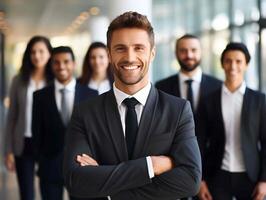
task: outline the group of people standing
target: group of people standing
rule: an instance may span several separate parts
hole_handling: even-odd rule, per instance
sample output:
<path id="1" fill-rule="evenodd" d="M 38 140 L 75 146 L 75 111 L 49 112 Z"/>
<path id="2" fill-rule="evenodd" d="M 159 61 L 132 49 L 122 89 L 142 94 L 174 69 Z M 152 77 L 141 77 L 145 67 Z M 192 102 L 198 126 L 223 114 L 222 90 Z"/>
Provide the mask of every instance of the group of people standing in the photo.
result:
<path id="1" fill-rule="evenodd" d="M 113 80 L 108 58 L 106 45 L 100 42 L 96 42 L 91 44 L 85 57 L 83 67 L 83 72 L 80 78 L 76 80 L 73 75 L 76 66 L 74 53 L 70 47 L 64 46 L 53 48 L 47 38 L 42 36 L 34 36 L 28 43 L 23 56 L 22 65 L 18 74 L 12 80 L 10 91 L 10 106 L 8 112 L 5 139 L 5 157 L 7 169 L 11 171 L 16 171 L 20 195 L 21 200 L 29 200 L 34 199 L 34 182 L 36 163 L 38 163 L 38 175 L 40 179 L 40 188 L 42 199 L 54 199 L 59 200 L 63 198 L 63 183 L 62 170 L 63 148 L 64 137 L 71 115 L 74 105 L 80 102 L 98 95 L 111 89 Z"/>
<path id="2" fill-rule="evenodd" d="M 22 200 L 34 200 L 34 182 L 35 164 L 37 160 L 42 200 L 61 200 L 65 183 L 70 194 L 70 199 L 130 199 L 134 200 L 155 199 L 161 200 L 190 198 L 204 200 L 246 200 L 263 200 L 266 194 L 266 100 L 264 94 L 247 87 L 244 76 L 251 57 L 244 43 L 230 42 L 223 51 L 221 57 L 221 64 L 225 74 L 224 82 L 204 73 L 200 65 L 203 52 L 199 40 L 196 36 L 187 34 L 177 39 L 175 53 L 180 66 L 179 73 L 156 83 L 155 87 L 150 84 L 148 74 L 149 65 L 155 56 L 153 29 L 146 17 L 135 12 L 126 12 L 112 21 L 107 31 L 107 45 L 97 42 L 91 44 L 84 60 L 81 77 L 76 80 L 73 76 L 75 65 L 75 57 L 70 47 L 63 46 L 52 48 L 47 38 L 38 36 L 31 39 L 25 51 L 20 72 L 12 81 L 6 133 L 6 165 L 9 170 L 16 170 Z M 172 96 L 180 97 L 189 101 L 190 105 L 184 100 Z M 97 94 L 103 94 L 96 98 Z"/>
<path id="3" fill-rule="evenodd" d="M 180 38 L 176 42 L 176 56 L 181 68 L 179 73 L 156 83 L 157 88 L 175 96 L 185 98 L 190 101 L 195 121 L 195 131 L 201 151 L 203 171 L 203 175 L 199 193 L 195 199 L 206 200 L 230 200 L 234 197 L 238 200 L 259 199 L 263 200 L 266 194 L 266 165 L 265 161 L 266 155 L 266 129 L 265 125 L 266 115 L 266 103 L 265 94 L 253 90 L 248 88 L 244 79 L 247 68 L 251 58 L 250 54 L 245 44 L 236 42 L 229 43 L 223 51 L 221 55 L 221 64 L 226 78 L 223 82 L 203 73 L 200 64 L 202 52 L 199 39 L 196 36 L 187 34 Z"/>

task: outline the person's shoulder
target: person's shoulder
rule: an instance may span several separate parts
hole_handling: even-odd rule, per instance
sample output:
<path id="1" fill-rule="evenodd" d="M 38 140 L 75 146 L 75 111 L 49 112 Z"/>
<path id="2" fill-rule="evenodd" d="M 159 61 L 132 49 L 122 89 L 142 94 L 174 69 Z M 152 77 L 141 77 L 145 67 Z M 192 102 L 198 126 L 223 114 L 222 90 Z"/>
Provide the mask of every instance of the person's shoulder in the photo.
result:
<path id="1" fill-rule="evenodd" d="M 202 75 L 205 79 L 207 81 L 212 84 L 219 85 L 219 86 L 222 85 L 223 82 L 217 78 L 213 76 L 206 74 L 203 73 Z"/>
<path id="2" fill-rule="evenodd" d="M 173 74 L 175 75 L 172 75 L 168 77 L 163 79 L 156 82 L 155 85 L 157 87 L 164 86 L 172 83 L 176 83 L 177 81 L 178 74 Z"/>
<path id="3" fill-rule="evenodd" d="M 37 90 L 34 92 L 34 96 L 45 96 L 49 98 L 50 98 L 52 97 L 47 95 L 50 93 L 53 89 L 54 91 L 54 86 L 52 83 L 48 85 L 41 89 Z"/>
<path id="4" fill-rule="evenodd" d="M 264 93 L 260 91 L 252 89 L 248 87 L 246 88 L 246 92 L 248 92 L 250 96 L 254 96 L 255 98 L 264 99 L 264 101 L 266 97 Z"/>
<path id="5" fill-rule="evenodd" d="M 81 102 L 77 105 L 76 104 L 77 109 L 81 110 L 82 111 L 94 110 L 98 111 L 103 108 L 104 100 L 109 96 L 112 91 L 108 91 L 108 92 L 102 94 L 89 99 L 85 100 Z"/>
<path id="6" fill-rule="evenodd" d="M 98 91 L 88 87 L 87 85 L 81 84 L 77 81 L 76 85 L 79 90 L 85 93 L 92 94 L 90 95 L 97 96 L 98 95 Z"/>
<path id="7" fill-rule="evenodd" d="M 13 85 L 20 86 L 24 86 L 25 85 L 21 74 L 19 74 L 21 73 L 17 74 L 13 77 L 12 82 Z"/>
<path id="8" fill-rule="evenodd" d="M 159 99 L 160 101 L 165 102 L 169 104 L 176 105 L 184 104 L 188 101 L 182 98 L 178 97 L 177 97 L 173 95 L 167 93 L 158 89 L 157 88 Z"/>

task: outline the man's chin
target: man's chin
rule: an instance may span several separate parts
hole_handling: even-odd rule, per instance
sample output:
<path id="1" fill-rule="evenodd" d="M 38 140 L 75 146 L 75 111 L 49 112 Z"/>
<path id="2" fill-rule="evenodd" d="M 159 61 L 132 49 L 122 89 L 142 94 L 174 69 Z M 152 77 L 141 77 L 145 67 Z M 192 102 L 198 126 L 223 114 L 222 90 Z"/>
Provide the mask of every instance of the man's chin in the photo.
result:
<path id="1" fill-rule="evenodd" d="M 181 66 L 181 68 L 183 71 L 190 72 L 196 69 L 199 65 L 194 65 L 192 66 Z"/>

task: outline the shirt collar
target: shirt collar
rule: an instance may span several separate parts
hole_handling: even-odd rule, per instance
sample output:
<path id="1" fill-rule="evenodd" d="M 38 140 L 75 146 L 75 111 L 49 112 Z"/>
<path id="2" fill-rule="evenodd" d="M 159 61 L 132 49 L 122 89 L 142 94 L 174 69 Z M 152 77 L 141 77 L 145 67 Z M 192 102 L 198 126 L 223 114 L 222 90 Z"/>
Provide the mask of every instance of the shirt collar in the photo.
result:
<path id="1" fill-rule="evenodd" d="M 243 95 L 245 94 L 246 86 L 246 84 L 244 80 L 241 85 L 236 91 L 232 92 L 227 88 L 225 84 L 223 84 L 222 89 L 223 92 L 227 94 L 232 94 L 239 93 Z"/>
<path id="2" fill-rule="evenodd" d="M 146 103 L 151 87 L 151 83 L 148 83 L 147 85 L 136 93 L 132 95 L 127 94 L 120 90 L 113 84 L 113 88 L 114 94 L 118 105 L 119 107 L 122 103 L 124 99 L 133 97 L 137 99 L 141 105 L 142 103 L 143 107 Z"/>
<path id="3" fill-rule="evenodd" d="M 55 89 L 59 91 L 60 90 L 64 88 L 68 91 L 74 92 L 75 90 L 76 83 L 76 79 L 75 78 L 71 78 L 73 79 L 66 85 L 61 84 L 56 78 L 55 81 Z"/>
<path id="4" fill-rule="evenodd" d="M 200 83 L 202 78 L 202 71 L 201 67 L 197 67 L 196 70 L 195 74 L 191 77 L 188 76 L 181 71 L 180 71 L 179 75 L 180 74 L 179 78 L 180 78 L 181 83 L 185 82 L 187 80 L 191 79 L 196 82 Z"/>

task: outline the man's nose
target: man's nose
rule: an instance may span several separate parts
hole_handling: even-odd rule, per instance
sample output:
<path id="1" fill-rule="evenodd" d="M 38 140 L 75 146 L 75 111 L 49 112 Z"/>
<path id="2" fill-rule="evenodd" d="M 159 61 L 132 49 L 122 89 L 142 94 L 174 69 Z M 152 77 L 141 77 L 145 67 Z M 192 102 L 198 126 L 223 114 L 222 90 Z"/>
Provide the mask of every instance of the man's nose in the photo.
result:
<path id="1" fill-rule="evenodd" d="M 128 62 L 132 62 L 136 61 L 136 52 L 132 49 L 128 49 L 128 51 L 126 53 L 126 57 Z"/>

